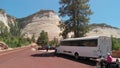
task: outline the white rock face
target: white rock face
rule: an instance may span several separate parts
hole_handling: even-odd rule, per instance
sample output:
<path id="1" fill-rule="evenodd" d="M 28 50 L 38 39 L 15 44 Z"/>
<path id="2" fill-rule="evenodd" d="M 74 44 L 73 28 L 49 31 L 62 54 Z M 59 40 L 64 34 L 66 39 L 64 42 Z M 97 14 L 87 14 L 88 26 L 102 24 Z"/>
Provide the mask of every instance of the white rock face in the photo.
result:
<path id="1" fill-rule="evenodd" d="M 4 24 L 9 30 L 8 21 L 7 14 L 2 11 L 0 11 L 0 21 L 4 23 Z"/>
<path id="2" fill-rule="evenodd" d="M 15 18 L 9 15 L 7 15 L 7 14 L 4 10 L 0 9 L 0 20 L 3 24 L 4 22 L 5 27 L 6 26 L 9 30 L 10 28 L 8 24 L 8 23 L 11 24 L 9 23 L 14 24 L 15 22 Z"/>
<path id="3" fill-rule="evenodd" d="M 120 38 L 120 29 L 111 28 L 105 27 L 96 27 L 92 29 L 85 35 L 88 36 L 106 36 L 111 37 L 112 36 L 118 38 Z"/>
<path id="4" fill-rule="evenodd" d="M 23 32 L 21 33 L 26 34 L 26 36 L 30 37 L 34 34 L 37 39 L 38 37 L 39 36 L 41 31 L 44 30 L 46 32 L 48 32 L 49 39 L 51 40 L 56 37 L 56 38 L 60 38 L 59 35 L 60 31 L 61 32 L 58 26 L 59 24 L 60 19 L 56 14 L 54 11 L 50 10 L 43 10 L 34 14 L 26 20 L 23 22 L 28 23 L 23 30 Z"/>

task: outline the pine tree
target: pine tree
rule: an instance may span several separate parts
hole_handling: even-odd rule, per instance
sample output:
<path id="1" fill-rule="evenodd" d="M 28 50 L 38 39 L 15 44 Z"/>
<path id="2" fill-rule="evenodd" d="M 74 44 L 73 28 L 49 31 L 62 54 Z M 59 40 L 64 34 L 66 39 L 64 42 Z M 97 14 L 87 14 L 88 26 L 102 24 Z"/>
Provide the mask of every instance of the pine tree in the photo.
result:
<path id="1" fill-rule="evenodd" d="M 89 15 L 93 14 L 92 13 L 90 9 L 89 3 L 88 5 L 89 0 L 60 0 L 59 4 L 61 5 L 60 9 L 59 10 L 60 16 L 63 17 L 67 17 L 67 21 L 66 19 L 63 24 L 62 22 L 60 26 L 63 30 L 63 32 L 61 33 L 62 37 L 63 35 L 65 39 L 66 38 L 68 33 L 71 32 L 75 33 L 74 34 L 74 37 L 79 37 L 84 36 L 84 35 L 88 30 Z"/>
<path id="2" fill-rule="evenodd" d="M 47 45 L 49 41 L 48 34 L 48 33 L 42 30 L 39 37 L 37 41 L 37 44 L 43 46 Z"/>
<path id="3" fill-rule="evenodd" d="M 59 39 L 55 38 L 49 42 L 50 45 L 54 47 L 56 47 L 58 44 L 58 40 Z"/>

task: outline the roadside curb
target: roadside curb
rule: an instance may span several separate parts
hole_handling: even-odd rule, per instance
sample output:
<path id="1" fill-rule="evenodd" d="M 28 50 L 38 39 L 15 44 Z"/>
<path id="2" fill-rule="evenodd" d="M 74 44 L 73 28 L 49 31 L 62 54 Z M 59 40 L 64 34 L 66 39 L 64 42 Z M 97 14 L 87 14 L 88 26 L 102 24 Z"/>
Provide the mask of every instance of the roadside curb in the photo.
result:
<path id="1" fill-rule="evenodd" d="M 23 50 L 28 47 L 30 47 L 29 44 L 28 46 L 18 47 L 19 48 L 8 49 L 0 52 L 0 56 L 8 54 L 14 52 Z"/>

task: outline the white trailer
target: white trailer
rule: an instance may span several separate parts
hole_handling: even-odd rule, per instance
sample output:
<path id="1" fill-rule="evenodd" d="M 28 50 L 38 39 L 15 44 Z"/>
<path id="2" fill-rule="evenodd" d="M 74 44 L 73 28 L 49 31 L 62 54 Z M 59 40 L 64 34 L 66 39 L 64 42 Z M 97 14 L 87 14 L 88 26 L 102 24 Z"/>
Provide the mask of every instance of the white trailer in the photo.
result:
<path id="1" fill-rule="evenodd" d="M 84 57 L 94 58 L 105 57 L 107 56 L 107 53 L 112 53 L 112 49 L 111 38 L 110 37 L 102 36 L 92 36 L 90 37 L 73 38 L 70 38 L 61 40 L 60 44 L 56 49 L 56 53 L 68 54 L 69 55 L 75 56 L 75 58 L 78 58 L 79 56 Z"/>

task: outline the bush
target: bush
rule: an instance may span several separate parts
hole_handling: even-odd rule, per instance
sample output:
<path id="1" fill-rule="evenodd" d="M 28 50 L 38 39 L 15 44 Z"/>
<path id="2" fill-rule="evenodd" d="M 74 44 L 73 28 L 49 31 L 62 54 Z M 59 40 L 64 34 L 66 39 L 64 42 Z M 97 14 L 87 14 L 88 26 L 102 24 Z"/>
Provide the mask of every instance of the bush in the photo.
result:
<path id="1" fill-rule="evenodd" d="M 115 44 L 113 48 L 113 50 L 120 50 L 120 45 L 119 44 Z"/>
<path id="2" fill-rule="evenodd" d="M 112 38 L 112 50 L 120 50 L 120 39 L 114 38 L 112 36 L 111 40 Z"/>
<path id="3" fill-rule="evenodd" d="M 56 38 L 52 39 L 54 40 L 49 41 L 49 44 L 54 47 L 56 47 L 57 44 L 58 46 L 58 39 Z"/>
<path id="4" fill-rule="evenodd" d="M 9 47 L 13 48 L 17 47 L 21 47 L 21 46 L 29 44 L 29 40 L 28 42 L 27 39 L 26 40 L 22 34 L 21 36 L 21 29 L 18 24 L 17 21 L 16 24 L 15 22 L 13 26 L 13 24 L 9 24 L 10 28 L 9 32 L 8 29 L 4 28 L 2 28 L 2 33 L 0 39 L 1 37 L 1 40 L 5 42 Z"/>

